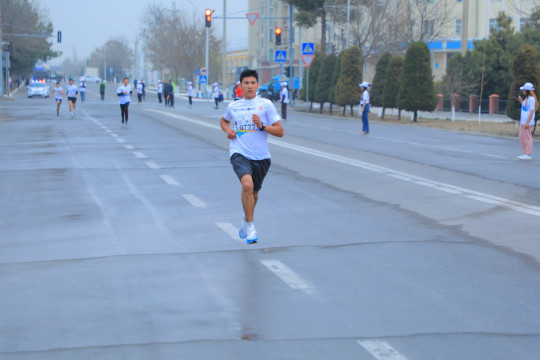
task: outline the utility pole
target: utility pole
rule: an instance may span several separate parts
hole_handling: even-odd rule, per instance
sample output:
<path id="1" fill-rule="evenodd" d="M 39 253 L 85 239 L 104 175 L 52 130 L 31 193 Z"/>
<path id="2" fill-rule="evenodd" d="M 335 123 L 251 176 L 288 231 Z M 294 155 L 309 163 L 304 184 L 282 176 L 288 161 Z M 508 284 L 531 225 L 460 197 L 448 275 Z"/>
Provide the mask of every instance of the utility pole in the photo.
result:
<path id="1" fill-rule="evenodd" d="M 4 92 L 4 88 L 3 71 L 3 54 L 0 57 L 0 97 L 3 96 Z M 3 53 L 3 44 L 2 33 L 1 12 L 2 1 L 0 0 L 0 49 L 0 53 Z"/>
<path id="2" fill-rule="evenodd" d="M 226 8 L 227 4 L 227 0 L 223 0 L 223 32 L 222 51 L 223 55 L 222 62 L 222 87 L 225 88 L 227 84 L 226 85 L 227 65 L 227 12 Z"/>
<path id="3" fill-rule="evenodd" d="M 292 44 L 294 32 L 293 25 L 293 5 L 289 5 L 289 79 L 293 77 L 293 73 Z M 292 84 L 292 85 L 294 89 L 294 84 Z"/>
<path id="4" fill-rule="evenodd" d="M 350 29 L 350 0 L 348 0 L 347 5 L 347 24 L 346 45 L 346 49 L 350 48 L 349 47 Z"/>
<path id="5" fill-rule="evenodd" d="M 465 56 L 468 48 L 468 35 L 469 13 L 469 0 L 463 0 L 462 5 L 463 9 L 462 10 L 462 26 L 461 47 L 461 52 L 462 56 Z"/>

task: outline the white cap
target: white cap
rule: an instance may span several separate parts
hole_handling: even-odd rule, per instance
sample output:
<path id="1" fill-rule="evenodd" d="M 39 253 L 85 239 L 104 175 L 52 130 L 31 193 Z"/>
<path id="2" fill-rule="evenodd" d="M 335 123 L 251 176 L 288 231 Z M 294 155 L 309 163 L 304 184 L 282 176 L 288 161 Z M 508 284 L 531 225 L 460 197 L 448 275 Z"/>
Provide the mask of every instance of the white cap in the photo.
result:
<path id="1" fill-rule="evenodd" d="M 526 83 L 521 87 L 520 86 L 520 90 L 535 90 L 535 89 L 532 83 L 528 82 Z"/>
<path id="2" fill-rule="evenodd" d="M 285 81 L 281 83 L 281 86 L 286 86 L 289 84 Z"/>
<path id="3" fill-rule="evenodd" d="M 213 86 L 218 86 L 218 83 L 216 82 L 211 85 Z"/>
<path id="4" fill-rule="evenodd" d="M 236 85 L 240 85 L 241 84 L 239 80 L 238 82 L 237 80 Z"/>
<path id="5" fill-rule="evenodd" d="M 186 84 L 191 85 L 192 85 L 192 82 L 190 81 Z"/>
<path id="6" fill-rule="evenodd" d="M 366 88 L 370 86 L 371 85 L 367 82 L 366 81 L 362 82 L 360 85 L 359 83 L 359 87 L 363 87 Z"/>

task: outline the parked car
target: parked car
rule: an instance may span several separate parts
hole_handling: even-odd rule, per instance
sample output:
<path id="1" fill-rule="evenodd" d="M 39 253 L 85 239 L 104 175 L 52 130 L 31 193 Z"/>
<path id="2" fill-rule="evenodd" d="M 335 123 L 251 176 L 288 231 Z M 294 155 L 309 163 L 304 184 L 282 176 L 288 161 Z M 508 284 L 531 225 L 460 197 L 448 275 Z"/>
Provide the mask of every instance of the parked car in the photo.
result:
<path id="1" fill-rule="evenodd" d="M 44 82 L 34 82 L 29 85 L 27 89 L 28 89 L 28 98 L 31 98 L 35 96 L 40 96 L 48 98 L 49 96 L 49 86 Z"/>

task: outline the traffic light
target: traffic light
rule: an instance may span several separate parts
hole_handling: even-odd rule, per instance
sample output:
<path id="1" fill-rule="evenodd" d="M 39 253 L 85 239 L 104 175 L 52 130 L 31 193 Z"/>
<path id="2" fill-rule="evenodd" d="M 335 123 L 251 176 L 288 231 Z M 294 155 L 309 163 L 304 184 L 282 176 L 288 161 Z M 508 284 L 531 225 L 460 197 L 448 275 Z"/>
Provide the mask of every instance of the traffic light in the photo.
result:
<path id="1" fill-rule="evenodd" d="M 62 33 L 63 32 L 59 31 L 57 33 L 57 42 L 60 43 L 61 43 L 62 37 Z"/>
<path id="2" fill-rule="evenodd" d="M 281 45 L 281 39 L 282 29 L 280 27 L 276 27 L 275 30 L 275 45 L 277 46 Z"/>
<path id="3" fill-rule="evenodd" d="M 210 9 L 206 9 L 205 12 L 205 26 L 208 28 L 212 27 L 211 26 L 211 19 L 212 11 Z"/>

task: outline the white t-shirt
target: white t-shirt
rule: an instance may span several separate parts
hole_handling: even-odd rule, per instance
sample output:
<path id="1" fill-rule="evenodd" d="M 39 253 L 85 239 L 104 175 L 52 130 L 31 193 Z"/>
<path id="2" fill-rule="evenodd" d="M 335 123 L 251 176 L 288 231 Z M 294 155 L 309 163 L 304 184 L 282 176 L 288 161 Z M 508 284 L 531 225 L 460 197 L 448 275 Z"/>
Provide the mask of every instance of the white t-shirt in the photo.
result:
<path id="1" fill-rule="evenodd" d="M 223 116 L 224 119 L 230 122 L 234 121 L 237 137 L 230 142 L 230 157 L 235 153 L 239 153 L 247 158 L 251 160 L 263 160 L 271 157 L 268 146 L 267 137 L 268 135 L 266 131 L 260 131 L 256 125 L 252 122 L 252 115 L 255 114 L 259 115 L 261 122 L 267 126 L 281 120 L 281 118 L 274 105 L 270 100 L 258 97 L 248 100 L 244 98 L 229 104 Z"/>
<path id="2" fill-rule="evenodd" d="M 161 94 L 163 91 L 163 85 L 160 83 L 159 83 L 157 88 L 157 92 Z"/>
<path id="3" fill-rule="evenodd" d="M 188 96 L 192 97 L 193 95 L 193 87 L 190 85 L 189 85 L 187 93 Z"/>
<path id="4" fill-rule="evenodd" d="M 360 103 L 361 107 L 364 103 L 369 104 L 370 102 L 369 92 L 366 90 L 363 91 L 362 97 L 360 101 Z"/>
<path id="5" fill-rule="evenodd" d="M 529 125 L 534 124 L 534 122 L 535 114 L 534 116 L 536 103 L 534 96 L 528 96 L 523 102 L 521 108 L 520 124 L 525 125 L 526 125 L 531 111 L 533 112 L 533 114 L 531 120 L 530 119 Z"/>
<path id="6" fill-rule="evenodd" d="M 283 101 L 282 102 L 286 104 L 289 102 L 289 98 L 288 91 L 287 87 L 284 87 L 281 91 L 281 99 L 283 99 Z"/>
<path id="7" fill-rule="evenodd" d="M 54 87 L 53 89 L 55 96 L 55 100 L 60 100 L 62 99 L 63 89 L 62 87 Z"/>
<path id="8" fill-rule="evenodd" d="M 137 85 L 137 90 L 138 94 L 142 94 L 143 92 L 143 87 L 142 82 L 138 82 Z"/>
<path id="9" fill-rule="evenodd" d="M 124 86 L 125 85 L 120 85 L 117 90 L 117 94 L 119 95 L 119 104 L 125 104 L 130 102 L 130 94 L 132 94 L 132 89 L 130 85 Z"/>
<path id="10" fill-rule="evenodd" d="M 72 84 L 74 85 L 67 85 L 67 96 L 70 97 L 76 97 L 77 93 L 78 90 L 76 85 Z"/>
<path id="11" fill-rule="evenodd" d="M 85 92 L 86 90 L 86 83 L 83 81 L 81 81 L 79 86 L 80 90 L 80 92 Z"/>
<path id="12" fill-rule="evenodd" d="M 219 88 L 218 86 L 214 86 L 213 92 L 213 96 L 214 98 L 218 98 L 219 96 Z"/>

